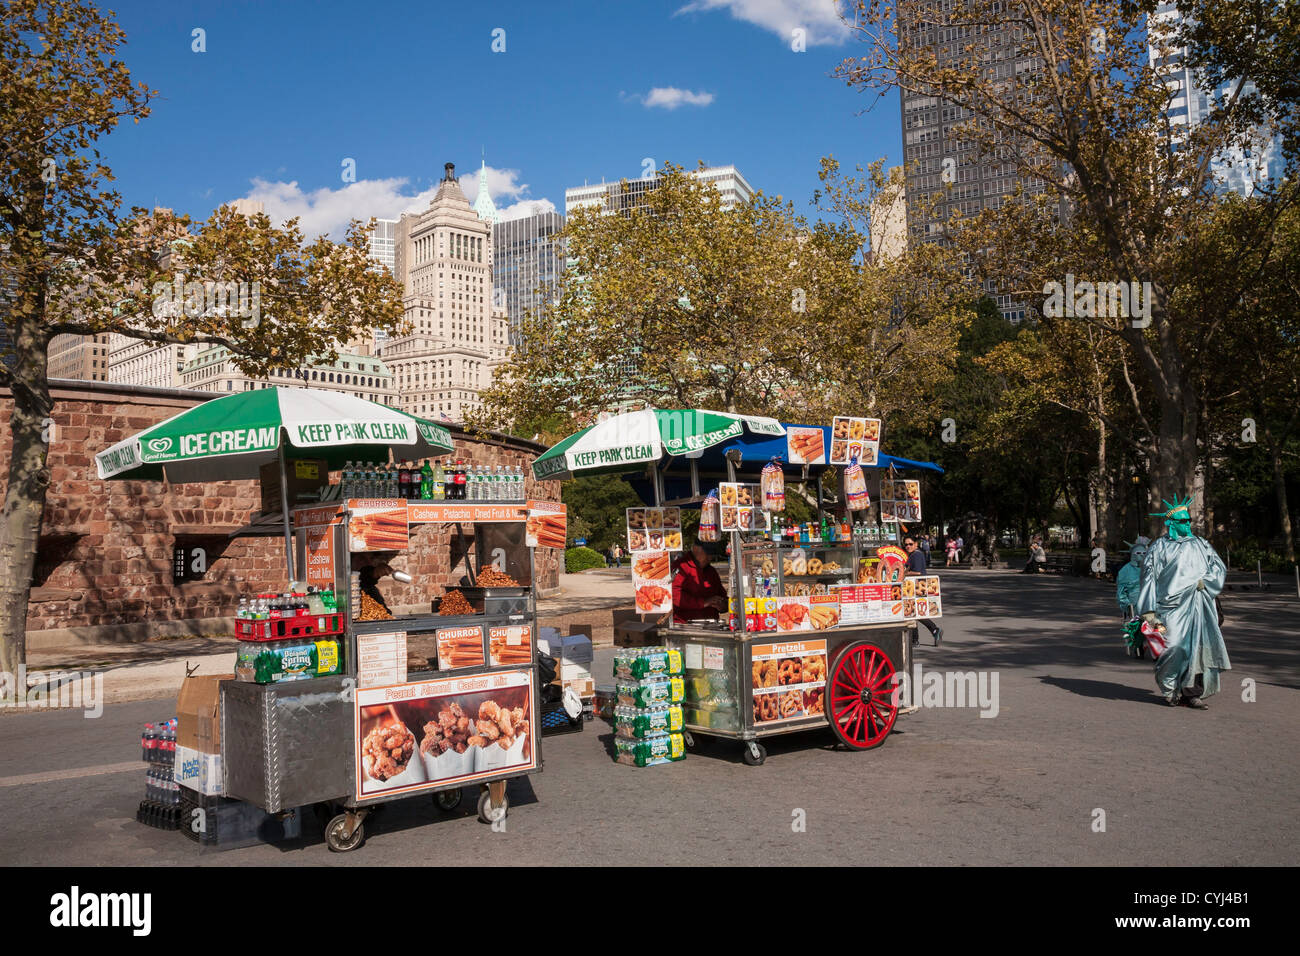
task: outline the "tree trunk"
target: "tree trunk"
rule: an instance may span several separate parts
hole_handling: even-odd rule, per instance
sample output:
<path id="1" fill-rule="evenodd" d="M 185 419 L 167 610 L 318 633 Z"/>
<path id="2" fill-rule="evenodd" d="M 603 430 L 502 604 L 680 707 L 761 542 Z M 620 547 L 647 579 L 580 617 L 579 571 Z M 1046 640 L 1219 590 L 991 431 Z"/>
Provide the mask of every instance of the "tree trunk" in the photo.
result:
<path id="1" fill-rule="evenodd" d="M 44 314 L 44 290 L 38 294 L 34 313 L 15 309 L 14 350 L 16 360 L 12 373 L 13 412 L 10 424 L 12 447 L 0 531 L 0 673 L 17 674 L 19 666 L 25 664 L 25 639 L 29 597 L 50 474 L 47 465 L 48 443 L 52 435 L 52 407 L 47 378 L 48 339 L 37 317 Z"/>
<path id="2" fill-rule="evenodd" d="M 1283 552 L 1287 561 L 1294 564 L 1296 560 L 1295 540 L 1289 510 L 1289 505 L 1281 454 L 1281 444 L 1270 442 L 1269 448 L 1276 502 L 1283 541 Z"/>

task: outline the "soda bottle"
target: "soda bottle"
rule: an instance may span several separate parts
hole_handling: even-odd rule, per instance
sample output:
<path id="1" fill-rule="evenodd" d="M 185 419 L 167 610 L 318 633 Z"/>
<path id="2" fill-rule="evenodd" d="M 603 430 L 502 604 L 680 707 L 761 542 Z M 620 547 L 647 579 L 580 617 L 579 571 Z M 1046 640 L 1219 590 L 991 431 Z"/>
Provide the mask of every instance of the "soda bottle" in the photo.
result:
<path id="1" fill-rule="evenodd" d="M 445 474 L 442 461 L 438 460 L 435 464 L 433 471 L 433 496 L 434 500 L 445 500 Z"/>
<path id="2" fill-rule="evenodd" d="M 398 485 L 399 485 L 398 497 L 405 499 L 411 498 L 410 491 L 411 475 L 408 463 L 402 461 L 399 471 Z"/>
<path id="3" fill-rule="evenodd" d="M 433 490 L 434 472 L 430 465 L 426 458 L 420 470 L 421 477 L 420 484 L 420 498 L 423 500 L 429 500 L 434 497 Z"/>
<path id="4" fill-rule="evenodd" d="M 456 489 L 456 496 L 457 500 L 467 500 L 468 494 L 467 484 L 468 478 L 466 467 L 463 461 L 458 459 L 455 466 L 454 482 Z"/>

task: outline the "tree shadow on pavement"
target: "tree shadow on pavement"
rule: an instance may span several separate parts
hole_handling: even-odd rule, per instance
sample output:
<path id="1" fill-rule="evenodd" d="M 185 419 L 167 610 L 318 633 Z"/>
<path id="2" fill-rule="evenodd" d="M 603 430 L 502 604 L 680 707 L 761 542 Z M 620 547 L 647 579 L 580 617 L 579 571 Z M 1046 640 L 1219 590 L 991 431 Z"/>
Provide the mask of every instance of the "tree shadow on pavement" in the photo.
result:
<path id="1" fill-rule="evenodd" d="M 1039 678 L 1042 683 L 1061 689 L 1080 696 L 1110 700 L 1157 704 L 1167 706 L 1164 700 L 1153 689 L 1145 690 L 1122 684 L 1111 682 L 1077 678 L 1061 678 L 1047 676 Z"/>

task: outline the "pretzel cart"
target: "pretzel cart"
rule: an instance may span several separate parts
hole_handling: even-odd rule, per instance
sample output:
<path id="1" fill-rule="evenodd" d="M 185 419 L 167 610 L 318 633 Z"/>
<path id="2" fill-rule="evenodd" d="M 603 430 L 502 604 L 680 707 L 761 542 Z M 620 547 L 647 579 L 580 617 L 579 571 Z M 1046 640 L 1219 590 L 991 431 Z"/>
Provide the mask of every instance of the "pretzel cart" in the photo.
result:
<path id="1" fill-rule="evenodd" d="M 697 751 L 717 737 L 741 741 L 744 761 L 757 766 L 766 760 L 765 738 L 829 726 L 843 745 L 857 751 L 878 747 L 889 737 L 900 710 L 910 705 L 911 649 L 919 618 L 941 616 L 939 577 L 905 578 L 899 522 L 920 522 L 919 480 L 898 477 L 909 470 L 942 471 L 938 466 L 879 453 L 880 421 L 838 416 L 831 426 L 789 425 L 770 419 L 695 410 L 646 410 L 616 417 L 565 440 L 543 454 L 533 466 L 536 477 L 566 477 L 591 471 L 621 472 L 648 506 L 628 512 L 628 541 L 638 613 L 661 622 L 672 612 L 671 562 L 662 554 L 688 546 L 679 532 L 682 507 L 703 507 L 712 490 L 719 515 L 716 537 L 730 540 L 730 612 L 718 621 L 662 624 L 635 637 L 637 644 L 666 644 L 682 654 L 682 705 L 687 748 Z M 762 507 L 759 477 L 765 467 L 803 486 L 816 511 L 812 520 L 796 526 Z M 856 459 L 863 466 L 871 496 L 870 508 L 849 511 L 840 481 L 825 483 L 823 477 Z"/>

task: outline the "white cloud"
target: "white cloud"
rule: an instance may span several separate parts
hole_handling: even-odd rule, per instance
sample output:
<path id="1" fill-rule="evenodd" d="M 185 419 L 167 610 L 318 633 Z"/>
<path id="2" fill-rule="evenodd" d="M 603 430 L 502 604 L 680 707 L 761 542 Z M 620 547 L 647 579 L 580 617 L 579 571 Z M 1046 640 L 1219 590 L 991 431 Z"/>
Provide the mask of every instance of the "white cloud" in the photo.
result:
<path id="1" fill-rule="evenodd" d="M 412 192 L 409 178 L 362 180 L 333 189 L 326 187 L 305 192 L 296 181 L 269 181 L 259 178 L 252 180 L 252 188 L 241 198 L 262 202 L 269 217 L 277 225 L 295 216 L 300 218 L 300 228 L 309 240 L 323 233 L 337 240 L 342 238 L 348 221 L 353 218 L 364 221 L 370 218 L 396 219 L 403 213 L 415 213 L 427 208 L 437 189 L 437 182 L 418 192 Z M 488 189 L 504 219 L 524 216 L 536 211 L 555 210 L 554 203 L 545 199 L 523 199 L 530 187 L 519 181 L 520 171 L 487 168 Z M 479 169 L 458 176 L 458 183 L 472 205 L 477 196 Z M 507 200 L 513 203 L 501 208 Z"/>
<path id="2" fill-rule="evenodd" d="M 714 95 L 703 91 L 697 92 L 671 87 L 655 87 L 642 100 L 643 105 L 649 108 L 661 107 L 671 110 L 683 105 L 702 106 L 708 106 L 714 99 Z"/>
<path id="3" fill-rule="evenodd" d="M 509 221 L 544 212 L 557 212 L 555 204 L 547 199 L 534 200 L 526 199 L 505 207 L 498 207 L 498 221 Z"/>
<path id="4" fill-rule="evenodd" d="M 840 45 L 850 37 L 850 31 L 839 17 L 840 0 L 692 0 L 677 11 L 678 14 L 728 9 L 733 18 L 754 24 L 776 34 L 788 43 L 793 39 L 793 29 L 804 29 L 804 39 L 808 45 Z"/>

